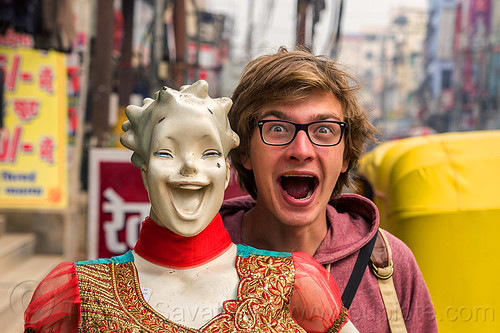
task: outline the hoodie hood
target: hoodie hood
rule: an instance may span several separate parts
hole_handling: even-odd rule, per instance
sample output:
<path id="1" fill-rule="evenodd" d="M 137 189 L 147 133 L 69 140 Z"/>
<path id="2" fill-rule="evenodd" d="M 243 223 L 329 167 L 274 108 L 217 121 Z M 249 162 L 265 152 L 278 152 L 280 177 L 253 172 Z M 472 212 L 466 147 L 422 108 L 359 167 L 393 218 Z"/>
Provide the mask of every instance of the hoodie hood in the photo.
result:
<path id="1" fill-rule="evenodd" d="M 373 238 L 379 226 L 379 213 L 374 203 L 368 199 L 358 194 L 342 194 L 332 201 L 327 208 L 327 218 L 330 225 L 326 235 L 323 241 L 318 248 L 314 256 L 316 260 L 322 264 L 329 263 L 333 263 L 357 252 Z"/>
<path id="2" fill-rule="evenodd" d="M 357 194 L 341 194 L 336 199 L 332 200 L 327 208 L 327 219 L 330 224 L 326 235 L 323 241 L 318 248 L 314 256 L 315 259 L 322 264 L 333 263 L 355 253 L 365 245 L 375 234 L 379 226 L 379 213 L 374 203 L 366 198 Z M 255 206 L 255 200 L 249 196 L 243 196 L 224 201 L 220 210 L 221 215 L 225 226 L 231 237 L 233 242 L 237 244 L 242 243 L 241 234 L 241 227 L 244 213 L 248 211 Z"/>

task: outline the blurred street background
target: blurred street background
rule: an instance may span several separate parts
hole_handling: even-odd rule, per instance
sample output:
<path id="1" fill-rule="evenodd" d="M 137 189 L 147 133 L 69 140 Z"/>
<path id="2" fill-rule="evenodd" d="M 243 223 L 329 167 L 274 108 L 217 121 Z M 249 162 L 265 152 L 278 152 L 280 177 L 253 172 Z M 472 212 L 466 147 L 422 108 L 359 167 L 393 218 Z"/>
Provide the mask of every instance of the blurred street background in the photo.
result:
<path id="1" fill-rule="evenodd" d="M 230 97 L 244 66 L 252 59 L 262 54 L 276 52 L 281 45 L 293 50 L 298 44 L 336 60 L 360 81 L 359 97 L 373 122 L 381 132 L 380 144 L 451 132 L 495 132 L 500 129 L 500 0 L 120 0 L 1 0 L 0 6 L 0 321 L 3 332 L 19 332 L 22 328 L 22 313 L 36 285 L 58 262 L 90 259 L 120 254 L 134 246 L 142 219 L 149 213 L 149 204 L 138 170 L 129 163 L 130 152 L 120 146 L 121 125 L 126 119 L 124 111 L 128 104 L 139 105 L 164 85 L 175 88 L 203 79 L 209 82 L 211 97 Z M 452 312 L 443 304 L 441 331 L 470 313 L 457 306 Z M 500 310 L 489 304 L 478 304 L 486 321 L 498 318 Z M 233 175 L 226 197 L 241 194 Z M 473 331 L 470 326 L 459 325 L 448 331 Z M 482 332 L 489 331 L 490 326 L 482 326 Z"/>

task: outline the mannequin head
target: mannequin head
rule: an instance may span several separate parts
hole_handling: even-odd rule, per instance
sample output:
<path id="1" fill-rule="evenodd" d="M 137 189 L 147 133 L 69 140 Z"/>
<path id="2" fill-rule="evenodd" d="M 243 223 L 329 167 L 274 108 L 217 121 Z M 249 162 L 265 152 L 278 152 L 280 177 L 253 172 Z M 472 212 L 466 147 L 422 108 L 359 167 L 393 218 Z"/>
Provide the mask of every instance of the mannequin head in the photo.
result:
<path id="1" fill-rule="evenodd" d="M 140 168 L 143 181 L 151 203 L 150 217 L 157 223 L 180 235 L 188 237 L 200 233 L 216 215 L 223 201 L 224 191 L 228 184 L 230 172 L 226 159 L 230 150 L 238 146 L 239 138 L 231 129 L 227 118 L 232 102 L 227 98 L 212 99 L 208 95 L 208 84 L 204 81 L 198 81 L 192 85 L 181 87 L 179 91 L 164 87 L 155 94 L 155 99 L 145 98 L 142 107 L 128 105 L 126 112 L 128 119 L 122 126 L 124 133 L 121 138 L 121 143 L 126 147 L 133 150 L 132 163 Z"/>

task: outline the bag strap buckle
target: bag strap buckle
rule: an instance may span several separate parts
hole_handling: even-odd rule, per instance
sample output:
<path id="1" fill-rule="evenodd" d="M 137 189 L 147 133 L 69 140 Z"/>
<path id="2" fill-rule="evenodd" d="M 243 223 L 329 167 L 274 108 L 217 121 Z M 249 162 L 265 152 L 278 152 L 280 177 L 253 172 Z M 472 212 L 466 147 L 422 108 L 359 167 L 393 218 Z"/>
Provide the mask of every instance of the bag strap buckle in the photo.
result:
<path id="1" fill-rule="evenodd" d="M 371 261 L 371 267 L 373 272 L 376 277 L 382 280 L 386 280 L 392 277 L 394 271 L 392 258 L 391 260 L 390 258 L 389 265 L 385 267 L 379 267 L 373 262 L 375 261 Z"/>

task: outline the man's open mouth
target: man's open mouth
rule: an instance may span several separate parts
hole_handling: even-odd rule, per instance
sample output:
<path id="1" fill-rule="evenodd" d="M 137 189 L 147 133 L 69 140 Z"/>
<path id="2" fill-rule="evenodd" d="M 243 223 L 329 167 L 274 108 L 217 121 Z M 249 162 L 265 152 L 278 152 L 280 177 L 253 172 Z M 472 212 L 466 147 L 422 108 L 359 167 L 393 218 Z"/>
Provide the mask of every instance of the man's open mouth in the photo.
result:
<path id="1" fill-rule="evenodd" d="M 317 178 L 311 175 L 284 175 L 286 176 L 281 176 L 280 183 L 283 190 L 290 196 L 296 199 L 301 200 L 311 197 L 317 187 L 319 182 L 318 182 Z"/>

